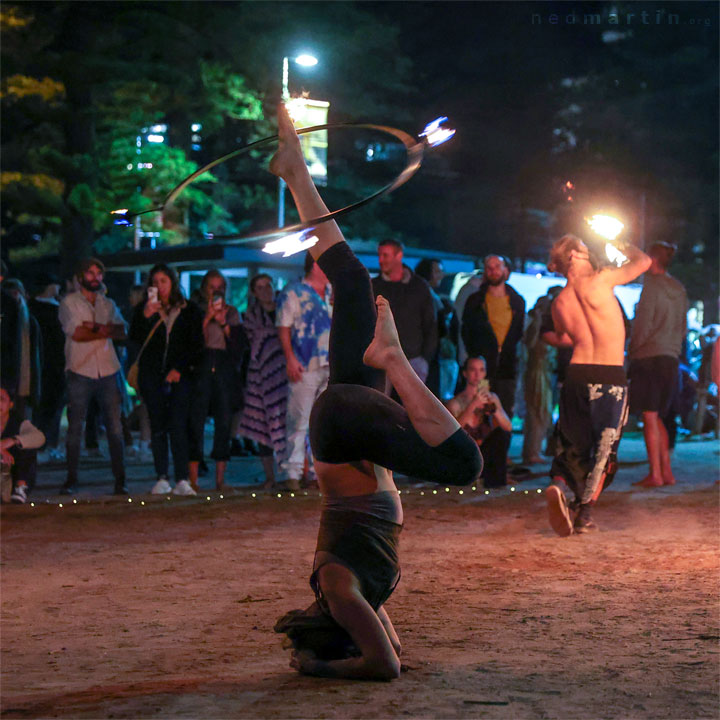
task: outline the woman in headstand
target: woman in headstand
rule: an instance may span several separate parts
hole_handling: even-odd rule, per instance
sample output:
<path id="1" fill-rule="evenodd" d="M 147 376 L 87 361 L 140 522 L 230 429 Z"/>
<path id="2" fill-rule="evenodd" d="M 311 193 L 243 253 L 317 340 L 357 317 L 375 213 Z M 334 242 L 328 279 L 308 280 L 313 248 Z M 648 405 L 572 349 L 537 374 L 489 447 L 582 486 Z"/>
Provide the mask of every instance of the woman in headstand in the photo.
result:
<path id="1" fill-rule="evenodd" d="M 323 504 L 317 547 L 310 583 L 317 599 L 306 611 L 292 611 L 279 620 L 274 630 L 286 633 L 294 645 L 291 665 L 303 674 L 364 679 L 393 679 L 400 674 L 400 642 L 383 605 L 393 591 L 400 577 L 397 549 L 404 516 L 391 471 L 445 484 L 466 485 L 479 475 L 483 464 L 477 446 L 414 372 L 401 349 L 390 307 L 381 295 L 374 301 L 369 275 L 347 245 L 335 221 L 320 223 L 313 231 L 319 241 L 310 251 L 334 287 L 334 304 L 329 353 L 330 377 L 328 389 L 315 401 L 310 420 L 310 438 Z M 328 212 L 308 173 L 292 122 L 282 104 L 278 112 L 280 144 L 269 169 L 286 181 L 303 222 Z M 403 402 L 404 407 L 383 394 L 385 372 Z"/>

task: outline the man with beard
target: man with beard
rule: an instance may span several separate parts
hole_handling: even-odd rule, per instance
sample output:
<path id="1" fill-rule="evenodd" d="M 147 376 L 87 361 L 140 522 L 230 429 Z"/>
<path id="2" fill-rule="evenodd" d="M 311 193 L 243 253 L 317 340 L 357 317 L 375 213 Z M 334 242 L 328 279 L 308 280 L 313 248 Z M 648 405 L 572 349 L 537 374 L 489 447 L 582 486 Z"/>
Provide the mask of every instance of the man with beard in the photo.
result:
<path id="1" fill-rule="evenodd" d="M 467 298 L 462 315 L 461 334 L 468 357 L 484 357 L 487 364 L 487 377 L 490 381 L 491 390 L 497 394 L 508 416 L 512 419 L 514 404 L 517 368 L 517 345 L 523 335 L 525 310 L 525 300 L 506 282 L 510 273 L 509 261 L 504 257 L 492 254 L 485 257 L 483 281 L 479 289 Z"/>
<path id="2" fill-rule="evenodd" d="M 80 260 L 75 277 L 79 289 L 67 295 L 60 304 L 59 317 L 65 336 L 65 365 L 68 397 L 67 480 L 60 490 L 61 494 L 74 494 L 77 490 L 77 480 L 82 430 L 89 403 L 95 396 L 103 413 L 115 483 L 114 494 L 128 494 L 125 482 L 123 436 L 120 416 L 121 410 L 119 363 L 112 341 L 126 339 L 126 325 L 115 303 L 105 296 L 103 281 L 105 269 L 101 261 L 95 258 Z"/>

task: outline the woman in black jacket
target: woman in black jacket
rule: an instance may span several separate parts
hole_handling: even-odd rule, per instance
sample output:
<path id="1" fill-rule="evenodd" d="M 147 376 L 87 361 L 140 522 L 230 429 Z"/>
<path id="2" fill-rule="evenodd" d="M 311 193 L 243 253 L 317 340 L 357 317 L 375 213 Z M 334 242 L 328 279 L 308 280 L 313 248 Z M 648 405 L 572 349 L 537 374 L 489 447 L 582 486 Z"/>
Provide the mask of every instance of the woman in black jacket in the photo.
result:
<path id="1" fill-rule="evenodd" d="M 141 353 L 139 361 L 139 391 L 148 409 L 151 428 L 151 444 L 157 480 L 151 492 L 157 494 L 196 495 L 188 480 L 189 444 L 189 412 L 193 371 L 201 359 L 203 347 L 202 313 L 196 305 L 187 302 L 183 297 L 175 270 L 164 264 L 158 264 L 150 270 L 146 303 L 138 305 L 133 316 L 128 337 L 140 347 L 150 338 Z M 168 438 L 174 466 L 176 484 L 173 489 L 169 482 Z"/>

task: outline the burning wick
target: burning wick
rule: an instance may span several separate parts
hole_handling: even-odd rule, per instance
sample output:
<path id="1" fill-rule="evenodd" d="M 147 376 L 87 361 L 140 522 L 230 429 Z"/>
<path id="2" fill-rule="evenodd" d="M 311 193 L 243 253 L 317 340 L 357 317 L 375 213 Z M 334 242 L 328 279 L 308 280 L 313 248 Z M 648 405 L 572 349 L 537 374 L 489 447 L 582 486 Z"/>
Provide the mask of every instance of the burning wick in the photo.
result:
<path id="1" fill-rule="evenodd" d="M 428 124 L 420 135 L 420 137 L 424 137 L 430 146 L 434 147 L 445 142 L 451 138 L 457 132 L 453 129 L 443 128 L 440 126 L 449 118 L 445 117 L 440 117 Z"/>
<path id="2" fill-rule="evenodd" d="M 263 248 L 263 252 L 270 254 L 276 254 L 283 253 L 283 257 L 287 257 L 305 250 L 313 246 L 318 242 L 318 238 L 314 235 L 308 236 L 315 228 L 309 228 L 286 236 L 274 241 L 268 242 Z"/>
<path id="3" fill-rule="evenodd" d="M 131 226 L 132 223 L 128 215 L 128 209 L 126 208 L 114 210 L 109 214 L 119 216 L 113 221 L 115 225 L 124 226 Z"/>
<path id="4" fill-rule="evenodd" d="M 596 214 L 587 221 L 591 228 L 599 235 L 613 242 L 624 228 L 624 224 L 614 217 L 606 215 Z"/>

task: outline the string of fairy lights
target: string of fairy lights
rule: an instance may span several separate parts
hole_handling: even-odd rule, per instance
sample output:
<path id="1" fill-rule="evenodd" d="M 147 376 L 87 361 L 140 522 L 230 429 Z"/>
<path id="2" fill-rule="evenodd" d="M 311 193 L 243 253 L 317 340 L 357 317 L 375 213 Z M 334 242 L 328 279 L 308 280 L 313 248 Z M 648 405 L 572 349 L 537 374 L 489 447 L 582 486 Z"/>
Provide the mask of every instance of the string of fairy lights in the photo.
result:
<path id="1" fill-rule="evenodd" d="M 227 497 L 223 492 L 215 496 L 201 493 L 191 497 L 166 495 L 164 499 L 169 502 L 181 500 L 186 505 L 187 501 L 218 502 L 230 499 L 239 499 L 248 498 L 252 500 L 290 500 L 308 497 L 322 497 L 322 493 L 305 491 L 268 492 L 239 492 Z M 476 485 L 469 488 L 461 488 L 457 489 L 448 487 L 415 489 L 398 489 L 398 495 L 403 496 L 413 495 L 430 498 L 435 497 L 462 496 L 474 493 L 486 496 L 494 495 L 498 497 L 504 494 L 504 490 L 514 493 L 529 495 L 543 493 L 543 488 L 525 489 L 521 491 L 515 485 L 497 489 L 501 491 L 493 493 L 488 489 L 484 489 Z M 97 500 L 74 498 L 70 501 L 55 502 L 48 499 L 43 502 L 30 502 L 25 505 L 32 508 L 54 506 L 60 509 L 81 505 L 97 503 Z M 160 499 L 147 502 L 136 497 L 128 497 L 126 502 L 135 506 L 146 507 L 158 506 Z"/>

